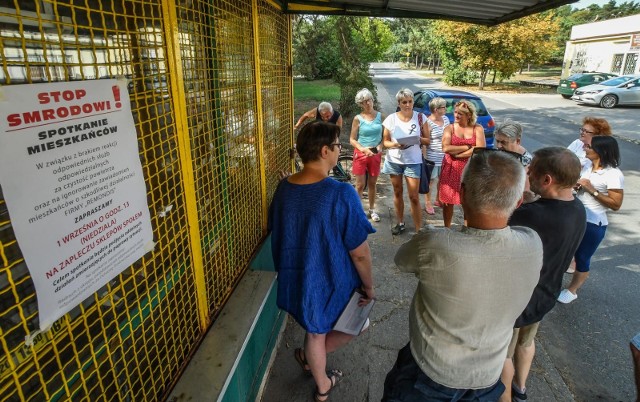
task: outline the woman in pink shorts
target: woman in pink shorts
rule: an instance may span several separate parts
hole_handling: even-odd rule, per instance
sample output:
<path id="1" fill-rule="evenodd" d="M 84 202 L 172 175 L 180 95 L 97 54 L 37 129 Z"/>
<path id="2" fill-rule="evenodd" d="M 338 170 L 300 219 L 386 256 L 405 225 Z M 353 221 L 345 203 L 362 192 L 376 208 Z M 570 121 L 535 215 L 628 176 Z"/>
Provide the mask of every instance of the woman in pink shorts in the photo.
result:
<path id="1" fill-rule="evenodd" d="M 356 178 L 356 191 L 361 198 L 365 185 L 365 176 L 368 171 L 369 176 L 367 182 L 368 188 L 369 211 L 368 216 L 375 222 L 379 222 L 380 218 L 375 209 L 376 185 L 378 177 L 380 173 L 381 165 L 382 119 L 381 113 L 373 108 L 374 100 L 372 93 L 367 89 L 362 89 L 356 94 L 355 99 L 356 104 L 361 107 L 362 112 L 354 117 L 351 129 L 350 142 L 354 149 L 352 172 Z"/>

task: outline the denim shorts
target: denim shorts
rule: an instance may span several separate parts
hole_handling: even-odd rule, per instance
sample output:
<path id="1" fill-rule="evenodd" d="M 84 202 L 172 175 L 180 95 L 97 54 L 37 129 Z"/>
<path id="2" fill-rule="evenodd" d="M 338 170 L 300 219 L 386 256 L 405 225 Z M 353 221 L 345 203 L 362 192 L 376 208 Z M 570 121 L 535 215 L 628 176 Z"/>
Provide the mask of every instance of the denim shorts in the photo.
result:
<path id="1" fill-rule="evenodd" d="M 386 158 L 382 169 L 382 173 L 392 175 L 397 175 L 401 176 L 403 175 L 410 178 L 420 179 L 421 175 L 421 164 L 399 164 L 391 162 L 390 163 Z"/>
<path id="2" fill-rule="evenodd" d="M 382 402 L 414 402 L 429 401 L 433 402 L 456 401 L 464 402 L 469 401 L 487 402 L 492 401 L 497 401 L 505 390 L 503 383 L 499 380 L 492 386 L 482 389 L 460 389 L 450 388 L 439 384 L 432 380 L 419 368 L 412 354 L 408 343 L 398 354 L 396 363 L 385 379 Z"/>
<path id="3" fill-rule="evenodd" d="M 591 259 L 605 235 L 607 227 L 606 225 L 598 225 L 588 222 L 587 222 L 585 234 L 575 254 L 576 267 L 576 271 L 581 272 L 588 272 L 590 268 L 590 263 Z"/>
<path id="4" fill-rule="evenodd" d="M 434 166 L 432 172 L 431 179 L 438 179 L 440 175 L 442 166 Z"/>

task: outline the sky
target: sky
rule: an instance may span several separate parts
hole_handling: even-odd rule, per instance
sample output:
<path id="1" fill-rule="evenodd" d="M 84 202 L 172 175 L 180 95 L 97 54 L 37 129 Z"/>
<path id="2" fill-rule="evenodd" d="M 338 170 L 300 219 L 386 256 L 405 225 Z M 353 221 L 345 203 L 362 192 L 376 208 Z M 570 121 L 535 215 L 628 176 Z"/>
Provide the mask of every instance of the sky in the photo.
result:
<path id="1" fill-rule="evenodd" d="M 580 9 L 585 8 L 592 4 L 596 4 L 600 6 L 601 6 L 609 2 L 609 0 L 581 0 L 575 3 L 571 3 L 572 8 L 578 8 Z M 616 3 L 619 4 L 630 0 L 617 0 Z"/>

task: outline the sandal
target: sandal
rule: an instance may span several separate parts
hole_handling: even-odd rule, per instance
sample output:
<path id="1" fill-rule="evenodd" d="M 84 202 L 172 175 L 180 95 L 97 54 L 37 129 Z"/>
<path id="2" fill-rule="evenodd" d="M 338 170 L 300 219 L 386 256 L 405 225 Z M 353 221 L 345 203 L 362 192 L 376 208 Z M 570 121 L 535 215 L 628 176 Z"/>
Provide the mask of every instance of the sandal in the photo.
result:
<path id="1" fill-rule="evenodd" d="M 294 351 L 294 356 L 296 361 L 297 361 L 301 368 L 304 374 L 308 376 L 312 376 L 311 370 L 309 367 L 304 354 L 304 350 L 301 348 L 296 348 Z"/>
<path id="2" fill-rule="evenodd" d="M 325 402 L 329 400 L 328 396 L 335 387 L 341 382 L 343 377 L 343 373 L 340 370 L 334 369 L 327 372 L 327 376 L 331 382 L 331 387 L 324 393 L 320 393 L 318 389 L 314 392 L 314 400 L 317 402 Z M 318 398 L 327 398 L 322 400 Z"/>

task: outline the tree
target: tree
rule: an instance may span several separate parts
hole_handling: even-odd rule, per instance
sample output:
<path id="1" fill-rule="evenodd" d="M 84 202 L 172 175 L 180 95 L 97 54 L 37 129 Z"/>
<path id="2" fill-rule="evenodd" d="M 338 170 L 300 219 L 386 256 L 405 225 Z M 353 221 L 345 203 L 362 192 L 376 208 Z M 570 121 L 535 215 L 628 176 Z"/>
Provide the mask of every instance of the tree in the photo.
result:
<path id="1" fill-rule="evenodd" d="M 335 34 L 335 18 L 331 17 L 313 16 L 302 16 L 294 19 L 293 24 L 293 39 L 292 43 L 294 64 L 293 65 L 294 75 L 300 75 L 304 77 L 308 80 L 331 78 L 336 74 L 340 65 L 340 53 L 336 51 L 340 47 Z"/>
<path id="2" fill-rule="evenodd" d="M 439 50 L 432 31 L 433 27 L 434 21 L 421 19 L 408 19 L 405 18 L 388 20 L 388 26 L 390 30 L 395 37 L 395 42 L 390 46 L 387 55 L 387 59 L 398 60 L 404 60 L 408 63 L 411 62 L 415 68 L 422 68 L 426 63 L 435 69 L 436 65 L 439 61 Z"/>
<path id="3" fill-rule="evenodd" d="M 477 71 L 479 75 L 479 89 L 483 89 L 489 71 L 493 70 L 503 77 L 511 77 L 524 63 L 540 63 L 547 59 L 556 46 L 554 33 L 559 29 L 551 15 L 536 14 L 492 27 L 444 21 L 437 21 L 435 30 L 440 38 L 442 54 L 445 66 L 445 74 L 448 75 L 447 67 L 459 63 L 463 71 L 467 69 Z M 459 69 L 455 69 L 456 74 L 460 74 Z"/>
<path id="4" fill-rule="evenodd" d="M 582 9 L 574 9 L 569 5 L 562 6 L 552 10 L 545 12 L 545 14 L 551 14 L 560 27 L 556 35 L 557 51 L 552 54 L 551 59 L 558 64 L 562 63 L 564 56 L 565 43 L 570 40 L 572 26 L 582 24 L 639 14 L 640 12 L 640 3 L 632 1 L 623 2 L 618 5 L 615 0 L 612 0 L 601 6 L 594 4 Z"/>
<path id="5" fill-rule="evenodd" d="M 375 88 L 369 73 L 369 63 L 380 60 L 393 42 L 394 38 L 387 24 L 379 18 L 340 16 L 319 17 L 315 16 L 304 16 L 293 20 L 293 42 L 294 74 L 303 76 L 307 79 L 331 78 L 340 85 L 341 97 L 339 107 L 342 114 L 347 117 L 353 114 L 357 108 L 354 102 L 355 94 L 361 89 L 366 87 L 375 94 Z"/>
<path id="6" fill-rule="evenodd" d="M 377 18 L 336 17 L 336 31 L 342 56 L 340 66 L 334 80 L 340 85 L 341 95 L 339 107 L 341 112 L 344 116 L 353 116 L 357 111 L 357 106 L 354 101 L 355 95 L 361 88 L 368 88 L 375 96 L 377 91 L 369 74 L 369 63 L 380 59 L 390 45 L 393 39 L 390 31 L 386 25 Z"/>

